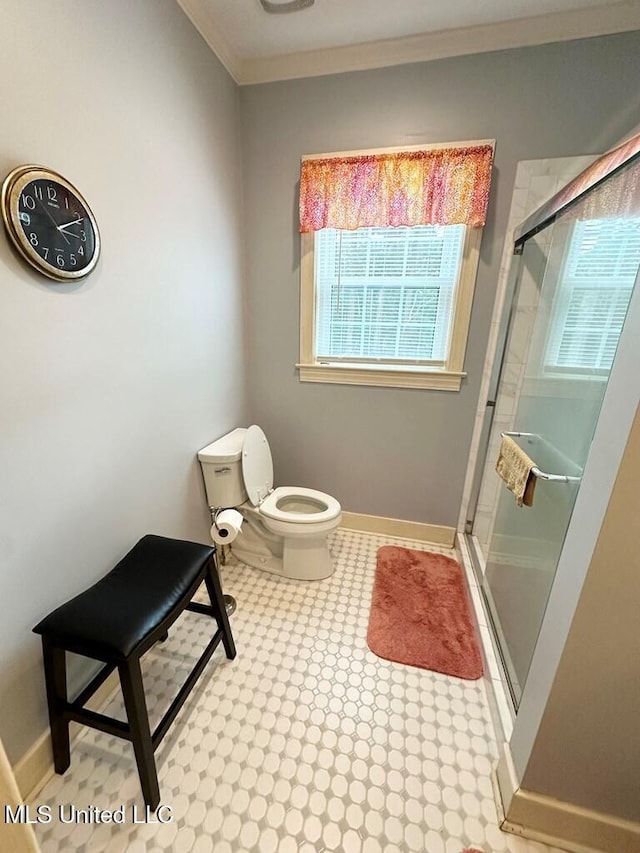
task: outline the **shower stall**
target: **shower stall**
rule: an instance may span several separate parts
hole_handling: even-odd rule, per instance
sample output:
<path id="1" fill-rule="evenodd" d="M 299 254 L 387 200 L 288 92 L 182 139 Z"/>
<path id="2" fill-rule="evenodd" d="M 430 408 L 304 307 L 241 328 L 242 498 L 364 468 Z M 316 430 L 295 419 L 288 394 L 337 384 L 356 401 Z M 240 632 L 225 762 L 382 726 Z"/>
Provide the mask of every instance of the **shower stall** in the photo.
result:
<path id="1" fill-rule="evenodd" d="M 599 158 L 526 220 L 515 231 L 514 250 L 506 284 L 505 311 L 499 327 L 497 351 L 488 390 L 466 524 L 467 542 L 515 709 L 520 700 L 544 615 L 595 428 L 633 289 L 638 280 L 640 265 L 640 134 Z M 519 506 L 494 469 L 504 435 L 512 436 L 534 463 L 535 490 L 532 506 Z"/>

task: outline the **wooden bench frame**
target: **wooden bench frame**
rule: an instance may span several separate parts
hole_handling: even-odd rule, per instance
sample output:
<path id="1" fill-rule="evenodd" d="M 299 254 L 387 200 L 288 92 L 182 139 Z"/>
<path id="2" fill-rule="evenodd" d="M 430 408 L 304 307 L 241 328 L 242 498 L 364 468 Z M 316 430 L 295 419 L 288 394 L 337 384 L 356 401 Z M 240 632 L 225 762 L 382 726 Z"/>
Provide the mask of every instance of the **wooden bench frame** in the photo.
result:
<path id="1" fill-rule="evenodd" d="M 62 774 L 70 767 L 69 721 L 74 721 L 132 742 L 145 804 L 154 810 L 159 806 L 160 796 L 154 753 L 221 640 L 228 658 L 233 659 L 236 653 L 218 575 L 214 550 L 189 589 L 165 618 L 154 627 L 125 659 L 114 662 L 98 654 L 92 646 L 78 642 L 57 643 L 55 638 L 43 633 L 42 638 L 47 700 L 51 731 L 55 773 Z M 140 659 L 156 642 L 166 639 L 168 630 L 185 609 L 215 618 L 218 628 L 153 733 L 151 733 L 143 687 Z M 127 718 L 126 722 L 83 708 L 117 666 L 120 680 Z M 68 701 L 66 678 L 66 651 L 103 661 L 105 665 L 72 702 Z M 204 579 L 211 605 L 190 601 Z"/>

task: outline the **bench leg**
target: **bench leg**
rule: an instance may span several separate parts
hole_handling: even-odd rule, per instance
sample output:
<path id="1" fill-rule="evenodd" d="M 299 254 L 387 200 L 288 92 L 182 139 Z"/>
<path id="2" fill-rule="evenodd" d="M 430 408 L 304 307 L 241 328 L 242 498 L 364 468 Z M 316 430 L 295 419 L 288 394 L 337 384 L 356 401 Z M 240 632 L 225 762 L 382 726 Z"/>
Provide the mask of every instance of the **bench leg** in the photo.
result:
<path id="1" fill-rule="evenodd" d="M 212 556 L 205 572 L 205 582 L 212 607 L 218 615 L 217 618 L 218 625 L 222 632 L 222 640 L 228 660 L 236 657 L 236 651 L 234 641 L 232 635 L 216 564 L 215 560 L 215 556 Z"/>
<path id="2" fill-rule="evenodd" d="M 160 800 L 159 788 L 148 716 L 144 693 L 139 659 L 132 659 L 118 665 L 122 690 L 143 796 L 144 800 L 147 806 L 154 810 L 158 807 Z"/>
<path id="3" fill-rule="evenodd" d="M 62 775 L 69 767 L 70 759 L 69 721 L 63 717 L 59 707 L 67 704 L 66 664 L 64 649 L 55 646 L 45 635 L 42 638 L 45 679 L 55 772 Z"/>

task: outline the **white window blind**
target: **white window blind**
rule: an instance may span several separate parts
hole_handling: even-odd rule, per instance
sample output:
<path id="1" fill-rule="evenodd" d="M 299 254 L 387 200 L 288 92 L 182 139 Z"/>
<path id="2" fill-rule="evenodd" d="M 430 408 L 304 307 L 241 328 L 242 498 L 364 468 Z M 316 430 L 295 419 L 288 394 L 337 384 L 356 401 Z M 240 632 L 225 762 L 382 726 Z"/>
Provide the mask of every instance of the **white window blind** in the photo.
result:
<path id="1" fill-rule="evenodd" d="M 610 219 L 581 220 L 575 223 L 554 303 L 545 357 L 545 370 L 551 373 L 606 373 L 610 370 L 640 263 L 640 218 Z"/>
<path id="2" fill-rule="evenodd" d="M 443 365 L 448 357 L 455 294 L 460 272 L 465 235 L 465 225 L 428 226 L 360 228 L 355 231 L 324 229 L 315 233 L 316 326 L 315 331 L 315 352 L 318 362 L 375 362 Z"/>

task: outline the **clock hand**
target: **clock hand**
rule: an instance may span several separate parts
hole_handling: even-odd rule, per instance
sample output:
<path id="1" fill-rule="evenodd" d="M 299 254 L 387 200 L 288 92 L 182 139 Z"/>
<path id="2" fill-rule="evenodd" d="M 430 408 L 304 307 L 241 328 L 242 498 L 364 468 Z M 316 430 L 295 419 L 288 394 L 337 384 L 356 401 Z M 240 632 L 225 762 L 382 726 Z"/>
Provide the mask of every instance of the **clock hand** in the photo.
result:
<path id="1" fill-rule="evenodd" d="M 58 231 L 58 226 L 54 219 L 50 213 L 38 198 L 38 203 L 44 211 L 55 227 Z M 65 240 L 70 246 L 70 241 L 64 231 L 60 231 Z"/>
<path id="2" fill-rule="evenodd" d="M 73 225 L 74 225 L 83 221 L 83 217 L 81 217 L 74 220 L 63 225 L 58 225 L 57 228 L 58 230 L 63 232 L 68 228 Z"/>

